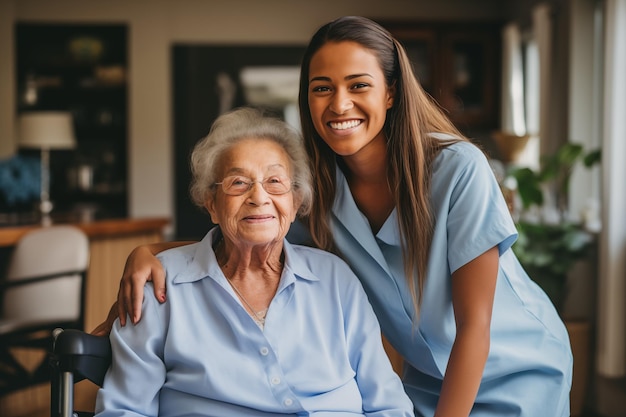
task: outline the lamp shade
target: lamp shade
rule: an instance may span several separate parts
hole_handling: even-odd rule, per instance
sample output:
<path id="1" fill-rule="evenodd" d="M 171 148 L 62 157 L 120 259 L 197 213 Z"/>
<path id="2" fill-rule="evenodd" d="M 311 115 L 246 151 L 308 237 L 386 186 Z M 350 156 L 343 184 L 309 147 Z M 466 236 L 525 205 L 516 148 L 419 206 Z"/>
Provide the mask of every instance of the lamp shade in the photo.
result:
<path id="1" fill-rule="evenodd" d="M 18 146 L 26 148 L 49 149 L 69 149 L 74 148 L 76 143 L 74 135 L 71 112 L 46 111 L 44 112 L 33 112 L 25 113 L 19 116 L 18 129 L 19 129 Z"/>

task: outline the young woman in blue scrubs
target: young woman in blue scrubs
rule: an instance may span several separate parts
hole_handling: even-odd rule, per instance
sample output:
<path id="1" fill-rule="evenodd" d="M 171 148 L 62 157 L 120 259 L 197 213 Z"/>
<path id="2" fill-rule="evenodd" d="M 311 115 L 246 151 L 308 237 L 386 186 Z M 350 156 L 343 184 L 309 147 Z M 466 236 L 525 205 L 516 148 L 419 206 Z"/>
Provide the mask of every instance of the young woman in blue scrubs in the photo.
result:
<path id="1" fill-rule="evenodd" d="M 387 339 L 405 360 L 403 383 L 418 416 L 569 417 L 569 397 L 572 369 L 572 357 L 567 332 L 549 299 L 521 267 L 511 249 L 518 233 L 484 153 L 462 136 L 419 85 L 403 47 L 382 26 L 362 17 L 344 17 L 322 26 L 313 37 L 303 58 L 299 99 L 302 128 L 316 183 L 312 214 L 305 220 L 314 245 L 343 256 L 361 280 Z M 129 259 L 120 290 L 118 308 L 123 322 L 129 310 L 133 322 L 137 321 L 144 282 L 149 278 L 155 281 L 155 294 L 165 301 L 165 290 L 160 267 L 150 252 L 158 252 L 167 245 L 138 248 Z"/>

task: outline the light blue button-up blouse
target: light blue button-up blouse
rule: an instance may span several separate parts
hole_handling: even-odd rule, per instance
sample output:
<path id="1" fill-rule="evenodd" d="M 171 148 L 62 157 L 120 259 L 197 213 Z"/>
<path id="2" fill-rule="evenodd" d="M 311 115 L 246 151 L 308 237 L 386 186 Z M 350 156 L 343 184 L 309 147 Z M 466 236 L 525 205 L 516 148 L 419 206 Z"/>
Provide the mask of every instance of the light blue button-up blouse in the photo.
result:
<path id="1" fill-rule="evenodd" d="M 218 238 L 219 230 L 215 227 L 201 242 L 163 252 L 159 256 L 167 275 L 168 300 L 163 304 L 157 303 L 151 287 L 145 289 L 141 321 L 135 326 L 121 327 L 117 320 L 110 336 L 114 361 L 97 396 L 97 416 L 266 416 L 287 415 L 310 416 L 413 416 L 413 408 L 382 347 L 379 325 L 361 285 L 347 265 L 335 256 L 319 250 L 284 242 L 285 264 L 277 292 L 269 307 L 264 329 L 259 328 L 243 307 L 218 265 L 211 244 Z"/>

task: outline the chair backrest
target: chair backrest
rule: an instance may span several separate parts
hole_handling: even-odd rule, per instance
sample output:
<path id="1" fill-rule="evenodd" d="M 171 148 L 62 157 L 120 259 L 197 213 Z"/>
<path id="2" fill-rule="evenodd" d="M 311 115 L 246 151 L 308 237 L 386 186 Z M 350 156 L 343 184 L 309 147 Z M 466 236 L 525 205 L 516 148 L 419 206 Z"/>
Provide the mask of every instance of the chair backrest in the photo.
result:
<path id="1" fill-rule="evenodd" d="M 34 230 L 24 235 L 18 242 L 10 259 L 6 280 L 7 286 L 3 294 L 1 322 L 11 321 L 16 323 L 43 322 L 76 321 L 83 315 L 84 279 L 89 263 L 89 242 L 85 233 L 77 227 L 68 225 L 55 225 Z"/>

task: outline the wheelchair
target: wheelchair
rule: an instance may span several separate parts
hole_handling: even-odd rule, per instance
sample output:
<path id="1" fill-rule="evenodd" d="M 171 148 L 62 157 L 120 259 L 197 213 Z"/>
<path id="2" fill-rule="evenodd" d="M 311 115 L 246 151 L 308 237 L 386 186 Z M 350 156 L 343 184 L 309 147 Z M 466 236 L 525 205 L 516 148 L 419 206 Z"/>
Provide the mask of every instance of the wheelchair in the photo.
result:
<path id="1" fill-rule="evenodd" d="M 89 412 L 74 411 L 74 384 L 86 379 L 101 387 L 106 373 L 111 363 L 111 349 L 108 336 L 95 336 L 76 329 L 55 329 L 54 334 L 54 340 L 49 359 L 51 370 L 51 404 L 50 417 L 86 417 L 94 414 Z"/>

